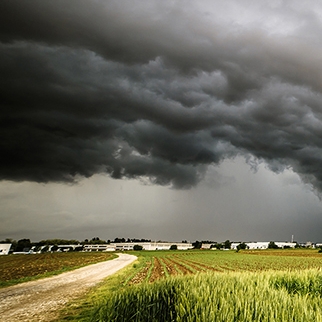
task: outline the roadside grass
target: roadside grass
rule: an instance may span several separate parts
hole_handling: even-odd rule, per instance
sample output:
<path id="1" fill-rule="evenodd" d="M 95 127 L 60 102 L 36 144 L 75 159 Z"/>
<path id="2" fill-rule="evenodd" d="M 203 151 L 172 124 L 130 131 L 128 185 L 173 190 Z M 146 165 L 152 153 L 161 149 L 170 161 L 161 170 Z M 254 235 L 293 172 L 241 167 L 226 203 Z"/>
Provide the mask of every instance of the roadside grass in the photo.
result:
<path id="1" fill-rule="evenodd" d="M 103 280 L 103 281 L 91 289 L 81 297 L 68 303 L 66 307 L 60 311 L 59 317 L 51 322 L 60 322 L 64 321 L 79 322 L 91 321 L 93 316 L 97 313 L 95 308 L 100 307 L 101 303 L 105 301 L 114 294 L 127 288 L 131 279 L 142 270 L 150 259 L 150 257 L 140 255 L 135 262 Z M 134 255 L 138 255 L 136 252 Z"/>
<path id="2" fill-rule="evenodd" d="M 49 253 L 41 254 L 19 255 L 0 256 L 0 288 L 14 285 L 25 282 L 39 279 L 56 275 L 82 267 L 104 261 L 113 259 L 117 257 L 114 253 L 90 252 L 87 253 L 83 252 L 70 252 L 66 253 Z"/>

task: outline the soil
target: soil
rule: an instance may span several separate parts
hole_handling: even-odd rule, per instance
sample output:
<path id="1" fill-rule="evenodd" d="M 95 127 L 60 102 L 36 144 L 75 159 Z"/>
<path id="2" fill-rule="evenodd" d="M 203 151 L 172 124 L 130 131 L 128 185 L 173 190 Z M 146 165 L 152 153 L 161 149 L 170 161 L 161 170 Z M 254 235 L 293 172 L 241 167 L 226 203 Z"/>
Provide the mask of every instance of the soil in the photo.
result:
<path id="1" fill-rule="evenodd" d="M 170 262 L 167 258 L 163 258 L 163 262 L 165 263 L 167 271 L 168 271 L 169 275 L 178 275 L 178 272 L 173 263 Z"/>
<path id="2" fill-rule="evenodd" d="M 173 265 L 176 266 L 181 273 L 185 275 L 190 274 L 194 273 L 193 272 L 193 271 L 184 266 L 178 261 L 168 258 L 168 260 L 172 266 Z"/>
<path id="3" fill-rule="evenodd" d="M 219 270 L 215 268 L 201 263 L 196 261 L 190 260 L 186 260 L 187 264 L 190 265 L 194 265 L 193 267 L 197 269 L 198 270 L 209 271 L 222 272 L 222 270 Z"/>
<path id="4" fill-rule="evenodd" d="M 137 257 L 132 255 L 124 254 L 119 254 L 118 258 L 112 260 L 91 265 L 52 277 L 30 282 L 28 282 L 5 288 L 0 289 L 0 303 L 1 321 L 12 322 L 33 322 L 49 322 L 57 317 L 59 310 L 71 300 L 79 297 L 100 281 L 133 262 Z"/>
<path id="5" fill-rule="evenodd" d="M 129 284 L 139 284 L 141 283 L 147 278 L 148 272 L 152 264 L 151 262 L 148 262 L 146 266 L 138 273 L 132 278 Z"/>
<path id="6" fill-rule="evenodd" d="M 159 279 L 164 277 L 165 275 L 165 271 L 164 273 L 163 267 L 160 262 L 159 258 L 154 257 L 154 265 L 153 270 L 151 276 L 149 280 L 149 282 L 153 282 Z"/>
<path id="7" fill-rule="evenodd" d="M 18 255 L 0 256 L 0 281 L 4 283 L 11 280 L 16 280 L 27 277 L 38 276 L 50 272 L 62 270 L 67 268 L 70 270 L 86 266 L 92 264 L 109 260 L 109 259 L 113 258 L 114 254 L 105 252 L 55 252 L 51 253 L 47 253 L 27 255 Z"/>

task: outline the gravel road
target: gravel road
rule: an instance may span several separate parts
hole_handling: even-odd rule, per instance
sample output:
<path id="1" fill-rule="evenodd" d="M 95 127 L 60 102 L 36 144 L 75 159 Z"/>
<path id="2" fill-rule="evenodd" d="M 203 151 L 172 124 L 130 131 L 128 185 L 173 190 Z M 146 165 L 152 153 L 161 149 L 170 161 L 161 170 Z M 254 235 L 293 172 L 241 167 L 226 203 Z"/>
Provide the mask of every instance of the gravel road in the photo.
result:
<path id="1" fill-rule="evenodd" d="M 48 322 L 57 316 L 57 310 L 61 309 L 69 301 L 78 297 L 91 287 L 99 282 L 106 277 L 118 271 L 136 260 L 136 256 L 125 254 L 117 254 L 120 256 L 116 259 L 91 265 L 55 276 L 35 281 L 28 282 L 2 289 L 0 289 L 0 320 L 8 322 L 19 322 L 23 321 L 34 322 L 38 322 L 43 321 Z"/>

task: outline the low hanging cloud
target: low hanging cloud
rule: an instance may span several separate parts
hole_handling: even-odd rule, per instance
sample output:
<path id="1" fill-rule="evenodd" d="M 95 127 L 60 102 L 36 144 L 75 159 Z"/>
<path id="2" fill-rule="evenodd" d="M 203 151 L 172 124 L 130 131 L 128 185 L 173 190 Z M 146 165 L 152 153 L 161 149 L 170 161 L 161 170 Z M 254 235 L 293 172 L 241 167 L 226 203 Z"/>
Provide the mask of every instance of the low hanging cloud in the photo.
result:
<path id="1" fill-rule="evenodd" d="M 252 1 L 237 2 L 203 1 L 184 7 L 181 1 L 57 1 L 52 2 L 38 1 L 5 1 L 0 2 L 0 99 L 1 109 L 0 176 L 2 180 L 49 182 L 73 182 L 97 173 L 108 173 L 115 178 L 149 178 L 152 183 L 182 188 L 194 186 L 203 178 L 208 166 L 239 155 L 266 163 L 272 171 L 279 172 L 290 167 L 318 191 L 322 191 L 322 87 L 322 48 L 320 43 L 322 6 L 312 1 L 306 2 L 306 7 L 299 1 L 273 3 L 259 6 Z"/>

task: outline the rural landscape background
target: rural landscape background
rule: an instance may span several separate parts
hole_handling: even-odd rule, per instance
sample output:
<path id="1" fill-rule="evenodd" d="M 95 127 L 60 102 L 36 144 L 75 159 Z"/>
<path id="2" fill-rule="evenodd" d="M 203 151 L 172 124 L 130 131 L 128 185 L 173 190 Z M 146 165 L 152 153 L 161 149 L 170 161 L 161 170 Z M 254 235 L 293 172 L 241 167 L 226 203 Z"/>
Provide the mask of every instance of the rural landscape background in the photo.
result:
<path id="1" fill-rule="evenodd" d="M 8 322 L 39 320 L 89 322 L 122 321 L 199 322 L 222 321 L 302 321 L 322 322 L 322 247 L 322 166 L 322 3 L 313 0 L 231 1 L 208 0 L 192 1 L 95 0 L 17 1 L 1 0 L 0 7 L 0 244 L 10 243 L 16 253 L 0 257 L 0 311 Z M 89 278 L 79 279 L 80 272 L 94 272 L 94 267 L 119 264 L 126 260 L 107 278 L 87 284 Z M 142 250 L 138 244 L 143 240 L 191 243 L 192 250 L 172 246 L 167 250 Z M 135 247 L 85 251 L 85 244 L 100 245 L 123 238 L 134 239 Z M 75 276 L 74 286 L 65 283 L 45 294 L 26 287 L 49 283 L 65 276 Z M 248 249 L 244 242 L 230 250 L 232 242 L 267 241 L 267 249 Z M 283 249 L 275 247 L 278 242 L 295 242 Z M 59 248 L 62 242 L 81 246 Z M 203 250 L 202 243 L 214 246 Z M 15 293 L 21 300 L 12 300 Z"/>

